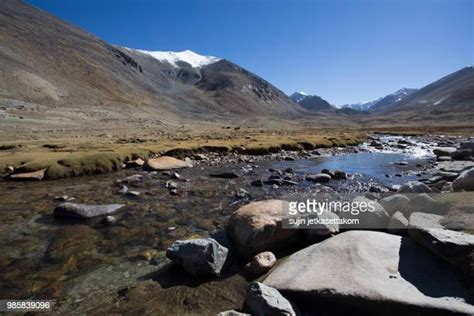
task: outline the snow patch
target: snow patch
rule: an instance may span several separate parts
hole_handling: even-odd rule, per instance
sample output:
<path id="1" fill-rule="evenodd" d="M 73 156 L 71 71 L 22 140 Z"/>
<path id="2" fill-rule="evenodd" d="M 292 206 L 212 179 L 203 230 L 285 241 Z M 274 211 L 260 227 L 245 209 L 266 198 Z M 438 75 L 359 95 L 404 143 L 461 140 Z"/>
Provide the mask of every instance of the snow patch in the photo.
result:
<path id="1" fill-rule="evenodd" d="M 148 55 L 149 55 L 160 61 L 169 63 L 173 66 L 179 68 L 178 62 L 185 62 L 191 65 L 192 67 L 197 68 L 212 64 L 223 59 L 217 57 L 211 56 L 204 56 L 196 53 L 190 50 L 186 50 L 181 52 L 163 51 L 154 51 L 138 50 L 134 50 Z"/>

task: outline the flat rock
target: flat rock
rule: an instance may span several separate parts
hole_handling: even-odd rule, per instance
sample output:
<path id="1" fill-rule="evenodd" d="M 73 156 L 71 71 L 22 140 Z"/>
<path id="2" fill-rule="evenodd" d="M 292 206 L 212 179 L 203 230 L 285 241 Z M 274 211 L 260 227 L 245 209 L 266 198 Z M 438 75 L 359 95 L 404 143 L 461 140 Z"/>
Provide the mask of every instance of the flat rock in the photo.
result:
<path id="1" fill-rule="evenodd" d="M 454 181 L 452 186 L 454 191 L 463 191 L 461 190 L 470 191 L 474 191 L 474 168 L 471 168 L 471 169 L 463 171 Z"/>
<path id="2" fill-rule="evenodd" d="M 187 168 L 192 167 L 192 163 L 189 161 L 180 160 L 172 157 L 166 156 L 162 156 L 157 158 L 148 159 L 144 165 L 144 168 L 148 170 L 154 170 L 158 171 L 163 170 L 169 170 L 174 169 Z"/>
<path id="3" fill-rule="evenodd" d="M 457 231 L 447 229 L 439 223 L 443 217 L 438 215 L 415 212 L 409 217 L 409 234 L 412 239 L 418 243 L 431 251 L 435 254 L 451 263 L 464 268 L 466 267 L 469 254 L 474 250 L 474 235 Z"/>
<path id="4" fill-rule="evenodd" d="M 220 244 L 213 238 L 207 238 L 203 239 L 177 240 L 166 250 L 166 256 L 174 262 L 182 266 L 184 270 L 194 276 L 203 277 L 216 276 L 220 275 L 228 254 L 228 249 Z"/>
<path id="5" fill-rule="evenodd" d="M 454 152 L 456 151 L 456 148 L 454 147 L 438 147 L 433 149 L 433 153 L 437 156 L 449 156 Z"/>
<path id="6" fill-rule="evenodd" d="M 54 215 L 58 217 L 64 217 L 81 218 L 85 219 L 112 213 L 126 205 L 120 204 L 92 205 L 91 205 L 66 202 L 61 204 L 56 207 L 54 211 Z"/>
<path id="7" fill-rule="evenodd" d="M 407 205 L 408 214 L 416 212 L 428 213 L 435 214 L 444 214 L 447 210 L 444 204 L 438 203 L 426 193 L 424 193 L 413 196 Z"/>
<path id="8" fill-rule="evenodd" d="M 259 282 L 254 282 L 249 285 L 245 299 L 244 305 L 252 315 L 267 316 L 295 316 L 296 314 L 290 302 L 278 292 L 279 291 L 264 284 Z"/>
<path id="9" fill-rule="evenodd" d="M 46 169 L 42 169 L 37 171 L 32 172 L 22 173 L 12 174 L 8 176 L 8 179 L 12 180 L 27 181 L 36 180 L 40 180 L 44 179 L 45 175 Z"/>
<path id="10" fill-rule="evenodd" d="M 459 161 L 452 161 L 440 162 L 437 166 L 441 171 L 461 173 L 463 171 L 471 168 L 474 167 L 474 161 L 463 161 L 457 160 Z"/>
<path id="11" fill-rule="evenodd" d="M 229 219 L 227 229 L 237 251 L 241 256 L 250 257 L 264 251 L 271 251 L 281 249 L 296 241 L 299 232 L 295 229 L 282 229 L 283 214 L 283 204 L 286 201 L 278 200 L 266 200 L 264 201 L 254 202 L 243 206 L 233 213 Z"/>
<path id="12" fill-rule="evenodd" d="M 468 295 L 454 274 L 444 262 L 422 248 L 408 238 L 379 232 L 363 231 L 348 231 L 294 253 L 272 271 L 264 281 L 265 284 L 277 289 L 289 299 L 293 301 L 308 315 L 313 313 L 343 315 L 349 310 L 356 314 L 385 315 L 473 315 L 474 307 L 464 301 Z"/>

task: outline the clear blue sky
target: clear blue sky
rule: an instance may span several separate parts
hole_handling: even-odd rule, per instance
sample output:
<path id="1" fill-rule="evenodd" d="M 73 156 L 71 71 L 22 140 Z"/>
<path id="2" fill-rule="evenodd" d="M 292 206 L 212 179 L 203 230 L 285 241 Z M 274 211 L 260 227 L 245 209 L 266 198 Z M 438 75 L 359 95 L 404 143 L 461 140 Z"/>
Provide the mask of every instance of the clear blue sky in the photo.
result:
<path id="1" fill-rule="evenodd" d="M 233 61 L 263 77 L 287 93 L 301 90 L 313 94 L 317 94 L 334 104 L 352 103 L 377 98 L 403 87 L 421 87 L 447 74 L 474 63 L 474 1 L 468 0 L 291 0 L 77 0 L 26 0 L 30 3 L 99 36 L 110 43 L 139 49 L 179 51 L 189 49 L 202 54 L 218 56 Z"/>

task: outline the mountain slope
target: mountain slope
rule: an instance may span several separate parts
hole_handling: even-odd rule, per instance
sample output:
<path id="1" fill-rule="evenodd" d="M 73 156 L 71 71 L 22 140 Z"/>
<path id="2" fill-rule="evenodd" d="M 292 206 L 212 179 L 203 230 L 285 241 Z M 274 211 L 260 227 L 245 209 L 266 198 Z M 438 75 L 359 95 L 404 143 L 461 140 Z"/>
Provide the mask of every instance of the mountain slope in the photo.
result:
<path id="1" fill-rule="evenodd" d="M 418 122 L 431 121 L 435 120 L 439 122 L 450 122 L 453 124 L 471 124 L 474 117 L 474 69 L 471 65 L 444 77 L 424 87 L 388 109 L 382 109 L 373 113 L 377 114 L 390 115 L 396 118 L 402 118 Z"/>
<path id="2" fill-rule="evenodd" d="M 384 109 L 387 109 L 402 101 L 406 98 L 413 93 L 417 91 L 417 89 L 405 88 L 403 88 L 399 90 L 384 97 L 380 99 L 374 104 L 370 107 L 370 110 L 373 111 Z"/>
<path id="3" fill-rule="evenodd" d="M 204 121 L 223 122 L 244 117 L 250 120 L 261 117 L 272 118 L 279 120 L 299 116 L 304 110 L 271 84 L 248 71 L 228 61 L 215 58 L 209 63 L 208 58 L 189 51 L 179 53 L 163 52 L 157 54 L 110 45 L 90 34 L 20 1 L 6 0 L 0 2 L 0 104 L 0 116 L 4 127 L 20 129 L 93 128 L 106 128 L 118 123 L 134 124 L 140 127 L 179 124 L 184 121 Z"/>

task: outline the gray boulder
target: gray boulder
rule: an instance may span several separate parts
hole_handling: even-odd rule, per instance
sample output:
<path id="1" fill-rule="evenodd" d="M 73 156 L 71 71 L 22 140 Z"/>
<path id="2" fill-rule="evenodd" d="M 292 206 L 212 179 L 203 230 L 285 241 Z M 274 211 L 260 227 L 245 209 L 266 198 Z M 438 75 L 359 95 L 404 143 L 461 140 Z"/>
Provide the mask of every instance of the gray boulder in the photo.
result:
<path id="1" fill-rule="evenodd" d="M 228 250 L 227 248 L 221 245 L 215 240 L 211 238 L 204 239 L 177 240 L 166 250 L 166 256 L 174 262 L 182 266 L 184 270 L 194 276 L 203 277 L 216 276 L 220 275 L 222 269 L 226 261 Z"/>
<path id="2" fill-rule="evenodd" d="M 471 168 L 471 169 L 463 171 L 454 181 L 452 186 L 455 192 L 456 191 L 463 191 L 461 190 L 470 191 L 474 191 L 474 168 Z"/>
<path id="3" fill-rule="evenodd" d="M 279 291 L 262 283 L 254 282 L 249 285 L 245 299 L 244 305 L 252 315 L 265 316 L 292 316 L 296 314 L 290 302 L 281 295 Z"/>
<path id="4" fill-rule="evenodd" d="M 311 228 L 303 230 L 306 240 L 311 241 L 309 242 L 321 241 L 321 239 L 338 233 L 339 231 L 339 225 L 336 220 L 339 220 L 339 216 L 329 211 L 326 211 L 319 215 L 317 214 L 311 216 L 311 218 L 318 219 L 326 222 L 319 223 L 311 225 Z"/>
<path id="5" fill-rule="evenodd" d="M 65 217 L 80 218 L 84 219 L 91 218 L 112 213 L 125 206 L 126 205 L 120 204 L 94 205 L 81 204 L 66 202 L 57 206 L 54 211 L 54 215 L 57 217 Z"/>
<path id="6" fill-rule="evenodd" d="M 388 232 L 396 234 L 405 235 L 406 235 L 409 222 L 407 218 L 400 212 L 395 212 L 392 216 L 389 224 L 388 231 Z"/>
<path id="7" fill-rule="evenodd" d="M 438 256 L 453 264 L 465 269 L 467 268 L 469 255 L 474 249 L 474 235 L 457 231 L 447 229 L 441 225 L 442 216 L 417 212 L 412 214 L 409 219 L 409 237 Z"/>
<path id="8" fill-rule="evenodd" d="M 391 216 L 397 212 L 402 212 L 400 213 L 405 214 L 407 213 L 407 209 L 406 207 L 409 201 L 409 199 L 406 195 L 400 194 L 395 194 L 383 198 L 379 200 L 379 202 L 384 208 L 390 216 Z"/>
<path id="9" fill-rule="evenodd" d="M 427 185 L 421 182 L 417 181 L 409 181 L 400 187 L 398 191 L 400 193 L 431 193 L 432 191 Z"/>
<path id="10" fill-rule="evenodd" d="M 349 311 L 354 314 L 387 315 L 473 315 L 474 307 L 464 301 L 468 295 L 456 276 L 443 261 L 423 249 L 408 238 L 379 232 L 361 231 L 348 231 L 294 253 L 272 271 L 263 283 L 277 289 L 292 301 L 306 303 L 298 306 L 307 314 L 345 314 Z"/>
<path id="11" fill-rule="evenodd" d="M 390 221 L 390 217 L 382 205 L 376 201 L 367 198 L 362 196 L 360 196 L 353 199 L 351 203 L 352 207 L 351 213 L 343 213 L 345 217 L 349 218 L 358 219 L 359 221 L 358 225 L 349 225 L 343 228 L 351 229 L 353 228 L 376 229 L 387 229 Z"/>
<path id="12" fill-rule="evenodd" d="M 433 214 L 438 214 L 440 215 L 445 213 L 446 209 L 444 205 L 435 201 L 427 193 L 423 193 L 415 196 L 408 202 L 407 207 L 409 214 L 416 212 L 428 213 Z"/>

